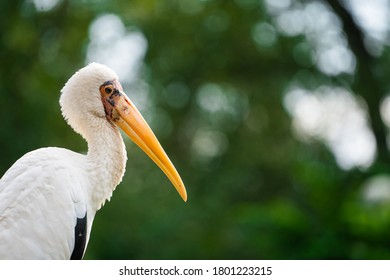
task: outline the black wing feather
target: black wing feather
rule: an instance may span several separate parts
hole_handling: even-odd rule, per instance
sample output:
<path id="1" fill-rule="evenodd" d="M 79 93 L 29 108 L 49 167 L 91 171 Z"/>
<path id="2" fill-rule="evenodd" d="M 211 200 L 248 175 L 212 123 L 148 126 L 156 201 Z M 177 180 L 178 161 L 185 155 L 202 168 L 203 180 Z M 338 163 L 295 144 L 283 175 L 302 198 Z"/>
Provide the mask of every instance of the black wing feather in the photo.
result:
<path id="1" fill-rule="evenodd" d="M 77 222 L 75 228 L 75 243 L 73 251 L 71 256 L 71 260 L 81 260 L 84 254 L 86 244 L 87 230 L 87 212 L 84 217 L 80 219 L 78 218 L 77 217 Z"/>

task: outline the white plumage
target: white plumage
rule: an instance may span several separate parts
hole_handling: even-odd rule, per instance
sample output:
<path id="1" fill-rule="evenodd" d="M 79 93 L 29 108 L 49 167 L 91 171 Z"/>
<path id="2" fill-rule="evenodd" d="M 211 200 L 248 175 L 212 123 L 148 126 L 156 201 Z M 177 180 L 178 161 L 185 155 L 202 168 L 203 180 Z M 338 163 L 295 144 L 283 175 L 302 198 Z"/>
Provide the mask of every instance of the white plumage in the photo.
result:
<path id="1" fill-rule="evenodd" d="M 117 125 L 138 145 L 145 151 L 168 176 L 184 200 L 186 200 L 185 188 L 178 174 L 139 112 L 123 92 L 116 74 L 104 65 L 92 63 L 75 73 L 66 84 L 62 90 L 60 102 L 63 115 L 73 129 L 82 135 L 88 143 L 88 153 L 84 155 L 60 148 L 43 148 L 28 153 L 18 160 L 4 175 L 0 181 L 0 259 L 68 259 L 72 257 L 81 258 L 89 239 L 93 220 L 96 212 L 112 194 L 124 175 L 127 157 L 125 147 Z M 77 233 L 78 229 L 83 232 L 83 226 L 86 233 Z M 76 249 L 82 252 L 77 254 Z"/>

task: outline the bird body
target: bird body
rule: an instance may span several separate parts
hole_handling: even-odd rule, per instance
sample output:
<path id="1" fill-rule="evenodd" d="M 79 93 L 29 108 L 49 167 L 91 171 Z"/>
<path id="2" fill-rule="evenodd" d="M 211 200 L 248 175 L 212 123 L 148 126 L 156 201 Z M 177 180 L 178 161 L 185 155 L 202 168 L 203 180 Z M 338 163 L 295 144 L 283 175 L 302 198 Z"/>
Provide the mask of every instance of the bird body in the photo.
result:
<path id="1" fill-rule="evenodd" d="M 76 225 L 77 217 L 82 217 L 85 213 L 90 212 L 88 229 L 90 229 L 94 214 L 87 207 L 87 193 L 86 188 L 90 184 L 83 173 L 83 166 L 76 166 L 84 164 L 81 155 L 59 148 L 44 148 L 28 153 L 17 161 L 6 173 L 0 182 L 0 211 L 1 215 L 0 224 L 0 259 L 69 259 L 74 246 L 74 238 L 73 233 Z"/>
<path id="2" fill-rule="evenodd" d="M 68 81 L 62 91 L 60 102 L 63 115 L 73 129 L 84 137 L 88 144 L 88 152 L 85 156 L 62 148 L 43 148 L 24 154 L 4 175 L 0 181 L 0 259 L 61 259 L 82 258 L 89 239 L 93 221 L 96 213 L 110 197 L 124 175 L 127 158 L 125 146 L 117 126 L 121 127 L 156 163 L 167 175 L 185 201 L 186 195 L 181 179 L 144 120 L 131 102 L 124 94 L 115 73 L 107 67 L 96 63 L 92 63 L 79 71 Z"/>

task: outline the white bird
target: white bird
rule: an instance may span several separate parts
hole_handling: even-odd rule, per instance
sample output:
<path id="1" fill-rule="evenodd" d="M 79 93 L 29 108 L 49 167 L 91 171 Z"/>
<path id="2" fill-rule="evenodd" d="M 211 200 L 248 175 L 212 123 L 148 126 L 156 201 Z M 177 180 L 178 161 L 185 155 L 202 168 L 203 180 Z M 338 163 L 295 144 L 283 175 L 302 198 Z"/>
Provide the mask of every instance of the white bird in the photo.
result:
<path id="1" fill-rule="evenodd" d="M 145 120 L 124 92 L 115 72 L 106 66 L 96 63 L 92 63 L 78 71 L 70 78 L 61 91 L 60 103 L 63 116 L 71 127 L 88 142 L 88 153 L 84 155 L 62 148 L 43 148 L 27 153 L 8 170 L 0 180 L 0 259 L 82 259 L 90 236 L 93 219 L 96 213 L 110 197 L 124 175 L 127 158 L 125 147 L 117 126 L 123 130 L 165 173 L 184 200 L 188 199 L 182 180 Z"/>

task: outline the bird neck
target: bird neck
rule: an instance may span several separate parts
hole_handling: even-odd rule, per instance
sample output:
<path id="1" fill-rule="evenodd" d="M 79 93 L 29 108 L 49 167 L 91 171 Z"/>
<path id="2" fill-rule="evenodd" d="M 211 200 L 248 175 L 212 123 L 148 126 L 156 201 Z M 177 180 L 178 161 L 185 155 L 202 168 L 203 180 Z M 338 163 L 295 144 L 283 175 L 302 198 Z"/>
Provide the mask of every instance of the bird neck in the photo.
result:
<path id="1" fill-rule="evenodd" d="M 99 131 L 91 137 L 86 137 L 88 144 L 87 165 L 91 180 L 90 189 L 88 193 L 91 194 L 90 201 L 96 211 L 103 206 L 105 201 L 110 199 L 115 188 L 121 181 L 124 174 L 127 158 L 126 149 L 119 131 L 115 126 L 114 126 L 105 120 L 93 131 Z"/>

